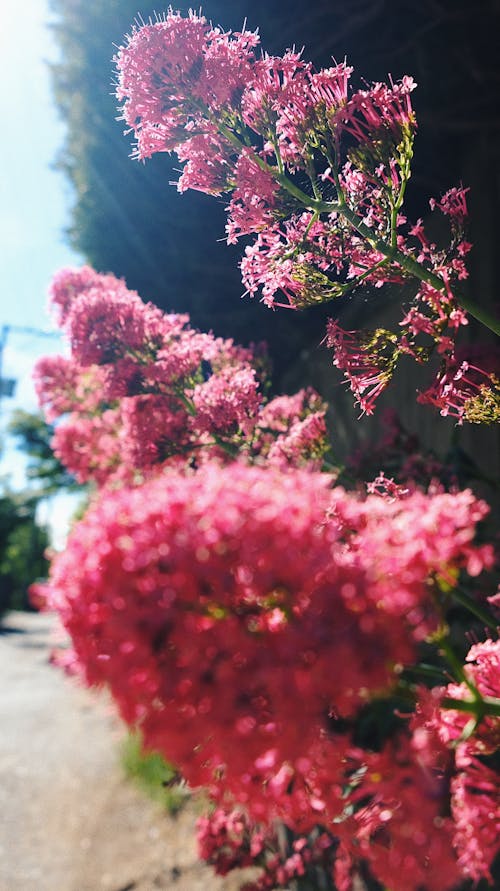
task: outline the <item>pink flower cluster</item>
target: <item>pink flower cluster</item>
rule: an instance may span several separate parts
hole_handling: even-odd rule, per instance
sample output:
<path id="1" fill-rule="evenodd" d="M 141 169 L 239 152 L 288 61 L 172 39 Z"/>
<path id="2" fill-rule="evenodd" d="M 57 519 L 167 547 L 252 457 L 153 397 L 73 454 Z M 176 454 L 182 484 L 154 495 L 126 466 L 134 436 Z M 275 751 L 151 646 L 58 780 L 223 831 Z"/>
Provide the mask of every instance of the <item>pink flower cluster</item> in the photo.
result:
<path id="1" fill-rule="evenodd" d="M 500 419 L 500 378 L 493 373 L 478 367 L 465 359 L 461 361 L 453 349 L 445 357 L 434 383 L 424 392 L 419 394 L 418 401 L 431 404 L 439 408 L 441 416 L 451 416 L 457 418 L 460 424 L 464 419 L 474 422 L 476 418 L 476 411 L 479 411 L 479 422 L 497 423 Z"/>
<path id="2" fill-rule="evenodd" d="M 268 463 L 283 468 L 297 463 L 297 456 L 301 456 L 301 462 L 312 468 L 320 469 L 322 457 L 325 451 L 325 414 L 328 407 L 311 387 L 299 391 L 292 396 L 277 396 L 262 407 L 255 430 L 254 450 L 257 455 L 265 458 Z"/>
<path id="3" fill-rule="evenodd" d="M 453 752 L 450 769 L 451 812 L 454 823 L 454 842 L 458 855 L 458 865 L 462 873 L 477 882 L 482 879 L 492 882 L 490 866 L 500 851 L 500 778 L 494 762 L 500 746 L 500 723 L 499 718 L 484 716 L 472 734 L 471 717 L 466 712 L 440 707 L 443 696 L 459 702 L 470 700 L 475 695 L 469 686 L 471 681 L 481 696 L 500 698 L 500 641 L 489 640 L 472 646 L 466 658 L 464 681 L 460 684 L 453 683 L 444 688 L 427 691 L 422 695 L 422 704 L 413 721 L 416 734 L 429 735 L 434 748 L 445 747 L 448 753 Z"/>
<path id="4" fill-rule="evenodd" d="M 123 102 L 123 118 L 136 134 L 138 157 L 145 158 L 157 151 L 175 151 L 186 164 L 178 188 L 194 187 L 207 192 L 233 192 L 228 209 L 228 239 L 231 243 L 243 234 L 265 232 L 265 240 L 258 240 L 253 256 L 255 263 L 262 260 L 262 271 L 250 273 L 248 260 L 243 267 L 244 279 L 251 294 L 262 284 L 272 306 L 275 292 L 282 288 L 279 271 L 287 255 L 304 254 L 304 273 L 312 273 L 319 262 L 319 269 L 341 271 L 346 250 L 346 237 L 351 244 L 356 267 L 364 260 L 364 270 L 380 257 L 357 236 L 338 229 L 338 214 L 332 213 L 312 231 L 310 214 L 306 214 L 307 233 L 302 228 L 299 207 L 277 174 L 284 171 L 311 173 L 312 154 L 318 148 L 326 162 L 320 180 L 332 182 L 332 166 L 344 136 L 355 142 L 360 155 L 378 144 L 378 177 L 364 173 L 364 162 L 347 159 L 341 175 L 346 195 L 357 195 L 353 203 L 365 218 L 373 204 L 388 202 L 388 195 L 400 185 L 403 178 L 393 157 L 405 139 L 410 140 L 416 126 L 409 95 L 416 84 L 407 76 L 400 84 L 376 84 L 370 89 L 349 93 L 349 80 L 353 69 L 343 63 L 317 73 L 295 53 L 287 52 L 283 57 L 257 56 L 258 36 L 249 32 L 222 35 L 201 17 L 191 15 L 185 20 L 171 10 L 161 21 L 135 29 L 116 57 L 118 72 L 118 99 Z M 286 294 L 291 306 L 307 304 L 307 282 L 295 281 Z M 282 246 L 281 254 L 269 249 L 269 243 Z M 379 188 L 385 172 L 387 188 Z M 279 220 L 288 218 L 284 230 Z M 275 285 L 270 281 L 274 269 Z"/>
<path id="5" fill-rule="evenodd" d="M 258 34 L 223 32 L 192 12 L 186 19 L 171 9 L 161 20 L 135 28 L 117 54 L 118 98 L 123 104 L 123 118 L 137 137 L 137 156 L 143 159 L 158 151 L 176 152 L 184 167 L 178 185 L 180 192 L 190 187 L 212 194 L 229 194 L 227 238 L 232 244 L 242 236 L 255 235 L 254 244 L 247 244 L 240 268 L 246 292 L 252 296 L 260 291 L 266 305 L 299 308 L 337 298 L 359 287 L 418 281 L 417 292 L 396 332 L 347 332 L 331 321 L 326 342 L 335 349 L 334 364 L 343 371 L 363 412 L 372 413 L 377 396 L 386 388 L 402 354 L 426 362 L 434 348 L 443 357 L 436 380 L 419 398 L 462 421 L 494 422 L 500 413 L 499 380 L 489 372 L 459 363 L 454 346 L 458 328 L 468 322 L 454 295 L 455 284 L 467 277 L 465 259 L 471 247 L 463 235 L 467 217 L 466 188 L 453 188 L 430 206 L 448 217 L 452 236 L 448 247 L 438 248 L 426 234 L 421 220 L 410 226 L 401 208 L 410 174 L 416 121 L 410 95 L 416 85 L 411 77 L 354 90 L 349 84 L 353 69 L 343 63 L 317 72 L 295 52 L 257 57 Z"/>
<path id="6" fill-rule="evenodd" d="M 340 327 L 336 321 L 330 319 L 327 326 L 326 344 L 334 349 L 334 363 L 344 374 L 363 413 L 372 414 L 377 397 L 385 390 L 389 383 L 400 353 L 397 336 L 389 331 L 381 329 L 371 332 L 346 331 Z"/>
<path id="7" fill-rule="evenodd" d="M 445 694 L 462 701 L 472 695 L 466 683 L 421 691 L 421 700 L 410 722 L 379 752 L 362 752 L 363 769 L 354 770 L 362 755 L 352 747 L 344 762 L 346 785 L 344 793 L 345 811 L 326 832 L 316 828 L 309 837 L 252 824 L 245 815 L 237 811 L 228 813 L 218 809 L 210 817 L 201 819 L 198 830 L 201 856 L 223 874 L 232 869 L 252 864 L 263 869 L 257 880 L 247 886 L 251 890 L 287 888 L 291 880 L 301 877 L 314 882 L 314 868 L 320 867 L 323 884 L 330 876 L 337 891 L 354 891 L 356 877 L 368 874 L 389 888 L 398 875 L 398 891 L 414 891 L 416 887 L 432 891 L 454 888 L 465 878 L 493 882 L 490 867 L 500 851 L 500 787 L 498 771 L 486 763 L 499 751 L 500 731 L 498 719 L 486 718 L 472 735 L 465 731 L 471 715 L 440 706 Z M 490 640 L 472 647 L 467 657 L 467 674 L 483 696 L 500 696 L 500 644 Z"/>
<path id="8" fill-rule="evenodd" d="M 332 872 L 336 842 L 327 832 L 315 829 L 309 836 L 292 837 L 289 842 L 286 827 L 264 826 L 252 823 L 244 812 L 236 810 L 230 811 L 217 808 L 210 814 L 199 819 L 197 825 L 198 846 L 201 858 L 213 866 L 217 874 L 226 875 L 229 871 L 250 866 L 261 869 L 258 879 L 244 884 L 242 891 L 269 891 L 280 888 L 288 888 L 294 879 L 313 882 L 319 873 L 322 879 Z"/>
<path id="9" fill-rule="evenodd" d="M 375 84 L 372 89 L 349 94 L 348 83 L 352 69 L 343 63 L 317 73 L 295 53 L 289 51 L 282 57 L 256 56 L 255 50 L 260 41 L 257 32 L 224 33 L 210 25 L 204 17 L 191 13 L 186 19 L 171 10 L 158 21 L 135 28 L 116 56 L 118 72 L 117 97 L 123 103 L 123 118 L 137 136 L 137 156 L 143 159 L 158 151 L 176 151 L 187 164 L 204 157 L 208 178 L 194 187 L 213 194 L 216 180 L 207 170 L 226 170 L 225 183 L 222 177 L 217 191 L 227 191 L 232 177 L 236 182 L 236 201 L 251 208 L 259 191 L 257 181 L 245 201 L 249 172 L 266 174 L 266 165 L 258 162 L 268 155 L 277 155 L 294 169 L 307 169 L 313 139 L 322 148 L 338 148 L 341 134 L 346 133 L 363 147 L 383 138 L 389 145 L 380 151 L 380 161 L 400 144 L 403 132 L 416 126 L 409 96 L 415 85 L 409 76 L 396 85 Z M 255 154 L 255 144 L 239 140 L 244 126 L 259 145 L 260 154 Z M 263 217 L 248 231 L 257 231 L 266 220 L 268 189 L 263 196 Z M 182 175 L 179 188 L 185 188 Z"/>
<path id="10" fill-rule="evenodd" d="M 427 745 L 427 740 L 403 730 L 386 744 L 382 751 L 365 754 L 365 770 L 357 788 L 351 796 L 356 806 L 346 809 L 345 819 L 334 828 L 339 840 L 335 872 L 336 887 L 341 891 L 353 891 L 353 881 L 363 861 L 368 862 L 370 871 L 384 887 L 392 887 L 396 875 L 398 891 L 412 891 L 423 888 L 427 891 L 441 891 L 455 888 L 462 877 L 454 844 L 455 825 L 446 812 L 449 805 L 449 782 L 447 774 L 451 754 L 439 747 Z"/>
<path id="11" fill-rule="evenodd" d="M 79 270 L 64 270 L 55 277 L 50 298 L 70 343 L 71 357 L 44 357 L 35 368 L 35 381 L 39 399 L 50 421 L 67 415 L 57 426 L 53 445 L 57 455 L 82 483 L 92 479 L 101 485 L 114 477 L 136 481 L 168 464 L 191 464 L 218 457 L 222 462 L 238 454 L 245 460 L 318 468 L 326 448 L 325 408 L 316 395 L 300 393 L 266 403 L 259 389 L 258 362 L 252 350 L 192 329 L 187 315 L 165 314 L 143 300 L 112 275 L 101 275 L 86 266 Z M 273 415 L 273 405 L 282 406 L 290 399 L 279 426 L 267 422 Z"/>
<path id="12" fill-rule="evenodd" d="M 457 869 L 453 849 L 453 821 L 439 817 L 441 766 L 430 779 L 414 738 L 398 737 L 377 754 L 357 747 L 349 734 L 363 708 L 390 692 L 401 671 L 418 657 L 418 643 L 437 629 L 441 619 L 439 581 L 453 587 L 460 569 L 474 575 L 492 564 L 491 548 L 472 544 L 474 528 L 487 509 L 468 492 L 427 496 L 419 492 L 392 502 L 374 495 L 364 500 L 329 486 L 327 475 L 290 469 L 286 474 L 269 466 L 253 467 L 236 462 L 227 465 L 208 463 L 194 472 L 165 472 L 136 487 L 102 492 L 72 534 L 65 552 L 54 559 L 47 596 L 72 638 L 76 664 L 88 683 L 108 686 L 124 720 L 141 728 L 146 744 L 177 765 L 190 785 L 205 787 L 220 807 L 240 805 L 254 821 L 268 825 L 278 818 L 292 830 L 307 835 L 318 825 L 334 826 L 341 864 L 368 858 L 374 874 L 386 883 L 391 870 L 401 872 L 401 891 L 421 887 L 441 891 Z M 279 875 L 298 876 L 305 862 L 297 850 Z"/>
<path id="13" fill-rule="evenodd" d="M 191 12 L 187 18 L 170 10 L 161 20 L 134 30 L 126 46 L 118 50 L 117 61 L 121 73 L 118 91 L 119 99 L 126 99 L 125 119 L 130 126 L 136 128 L 138 137 L 138 157 L 145 158 L 157 151 L 170 151 L 185 142 L 196 151 L 206 158 L 211 149 L 214 156 L 214 167 L 207 163 L 207 178 L 203 183 L 207 191 L 213 191 L 214 182 L 210 180 L 214 170 L 224 167 L 224 154 L 231 151 L 231 144 L 220 138 L 215 127 L 200 126 L 205 108 L 214 113 L 228 113 L 238 105 L 245 87 L 252 75 L 253 50 L 259 41 L 257 34 L 246 31 L 232 35 L 208 24 L 205 18 Z M 207 148 L 203 151 L 200 136 L 204 138 Z"/>

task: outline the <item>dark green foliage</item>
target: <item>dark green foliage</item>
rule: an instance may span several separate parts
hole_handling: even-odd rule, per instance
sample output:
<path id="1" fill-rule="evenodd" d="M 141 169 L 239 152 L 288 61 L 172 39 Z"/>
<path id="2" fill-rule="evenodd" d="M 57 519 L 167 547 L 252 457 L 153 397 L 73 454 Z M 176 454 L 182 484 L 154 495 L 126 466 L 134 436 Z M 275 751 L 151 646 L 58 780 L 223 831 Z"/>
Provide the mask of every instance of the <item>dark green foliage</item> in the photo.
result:
<path id="1" fill-rule="evenodd" d="M 29 609 L 27 592 L 29 585 L 39 578 L 46 575 L 48 564 L 44 554 L 48 544 L 48 535 L 46 530 L 37 523 L 35 514 L 38 499 L 21 494 L 14 494 L 4 491 L 0 496 L 0 617 L 7 609 Z"/>
<path id="2" fill-rule="evenodd" d="M 37 497 L 47 497 L 61 490 L 70 491 L 78 491 L 82 489 L 71 474 L 67 471 L 55 456 L 51 447 L 53 432 L 53 427 L 45 422 L 41 414 L 27 412 L 23 410 L 17 410 L 12 413 L 8 426 L 8 431 L 17 441 L 18 447 L 29 459 L 26 471 L 27 480 L 37 483 Z"/>
<path id="3" fill-rule="evenodd" d="M 46 576 L 48 567 L 45 552 L 49 544 L 48 531 L 37 522 L 36 509 L 41 500 L 62 491 L 69 492 L 82 489 L 54 456 L 50 444 L 54 429 L 45 422 L 40 414 L 17 410 L 12 413 L 7 432 L 17 440 L 18 447 L 28 458 L 26 476 L 28 481 L 36 485 L 29 492 L 13 493 L 3 487 L 0 497 L 0 615 L 8 609 L 30 609 L 27 587 L 35 581 Z"/>

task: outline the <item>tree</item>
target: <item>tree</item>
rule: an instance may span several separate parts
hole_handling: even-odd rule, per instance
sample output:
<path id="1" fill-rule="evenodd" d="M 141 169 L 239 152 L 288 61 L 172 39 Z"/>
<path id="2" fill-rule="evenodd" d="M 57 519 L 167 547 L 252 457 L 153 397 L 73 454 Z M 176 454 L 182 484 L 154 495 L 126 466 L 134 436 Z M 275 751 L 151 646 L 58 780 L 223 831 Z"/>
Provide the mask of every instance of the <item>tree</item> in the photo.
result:
<path id="1" fill-rule="evenodd" d="M 36 580 L 46 575 L 48 563 L 45 553 L 49 543 L 48 529 L 38 522 L 36 514 L 40 501 L 62 491 L 69 492 L 81 490 L 74 478 L 63 466 L 52 452 L 51 442 L 54 431 L 53 427 L 45 422 L 40 414 L 17 410 L 12 413 L 7 431 L 17 440 L 18 447 L 28 458 L 26 473 L 27 480 L 35 485 L 30 491 L 13 493 L 4 485 L 0 497 L 0 615 L 8 609 L 31 609 L 27 589 Z"/>
<path id="2" fill-rule="evenodd" d="M 38 498 L 24 494 L 14 494 L 5 489 L 0 496 L 0 616 L 8 609 L 26 609 L 30 607 L 27 593 L 29 585 L 39 578 L 46 575 L 48 563 L 45 553 L 49 543 L 47 530 L 36 521 L 36 510 Z"/>
<path id="3" fill-rule="evenodd" d="M 29 459 L 26 471 L 27 480 L 38 483 L 37 490 L 38 497 L 48 497 L 61 490 L 74 491 L 81 488 L 70 473 L 63 466 L 54 454 L 51 445 L 54 429 L 51 425 L 45 422 L 41 414 L 28 412 L 21 410 L 17 410 L 12 413 L 8 428 L 8 432 L 17 440 L 18 448 L 24 452 Z"/>

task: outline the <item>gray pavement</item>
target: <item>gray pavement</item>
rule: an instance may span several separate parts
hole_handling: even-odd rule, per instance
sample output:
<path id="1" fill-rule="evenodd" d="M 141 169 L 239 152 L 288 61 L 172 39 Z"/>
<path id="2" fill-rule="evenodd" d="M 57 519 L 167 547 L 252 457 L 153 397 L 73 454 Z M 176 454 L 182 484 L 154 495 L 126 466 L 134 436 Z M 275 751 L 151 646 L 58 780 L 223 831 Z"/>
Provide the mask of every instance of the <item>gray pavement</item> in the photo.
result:
<path id="1" fill-rule="evenodd" d="M 0 626 L 0 891 L 167 891 L 228 891 L 239 886 L 235 876 L 220 880 L 197 861 L 193 829 L 197 803 L 190 803 L 176 819 L 168 817 L 122 777 L 117 750 L 123 731 L 106 698 L 83 689 L 48 662 L 55 619 L 43 614 L 9 613 Z"/>

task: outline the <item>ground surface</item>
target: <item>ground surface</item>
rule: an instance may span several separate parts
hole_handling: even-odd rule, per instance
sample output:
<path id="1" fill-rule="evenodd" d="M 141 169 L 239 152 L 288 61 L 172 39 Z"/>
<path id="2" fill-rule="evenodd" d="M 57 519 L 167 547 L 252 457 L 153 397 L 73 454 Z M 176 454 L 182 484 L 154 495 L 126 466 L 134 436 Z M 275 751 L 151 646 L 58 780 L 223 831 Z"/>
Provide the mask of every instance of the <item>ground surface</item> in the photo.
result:
<path id="1" fill-rule="evenodd" d="M 79 688 L 48 662 L 53 621 L 49 615 L 11 613 L 4 619 L 0 628 L 0 891 L 204 891 L 236 891 L 240 884 L 234 877 L 221 880 L 197 861 L 193 828 L 196 817 L 194 805 L 189 805 L 175 818 L 167 817 L 158 807 L 144 798 L 143 793 L 123 777 L 118 758 L 119 742 L 124 733 L 105 700 Z"/>

